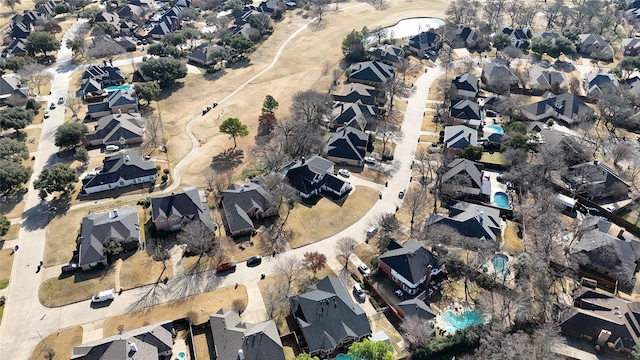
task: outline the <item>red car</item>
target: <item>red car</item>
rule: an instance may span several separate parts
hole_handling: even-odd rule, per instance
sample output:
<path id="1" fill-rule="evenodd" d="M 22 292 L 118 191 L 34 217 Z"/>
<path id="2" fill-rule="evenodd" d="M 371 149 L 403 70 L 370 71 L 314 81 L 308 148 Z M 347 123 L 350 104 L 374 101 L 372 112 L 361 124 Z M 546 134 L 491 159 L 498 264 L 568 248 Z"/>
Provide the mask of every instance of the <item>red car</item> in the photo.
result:
<path id="1" fill-rule="evenodd" d="M 236 269 L 236 264 L 233 262 L 227 262 L 229 263 L 224 263 L 217 266 L 217 272 L 224 272 L 234 270 Z"/>

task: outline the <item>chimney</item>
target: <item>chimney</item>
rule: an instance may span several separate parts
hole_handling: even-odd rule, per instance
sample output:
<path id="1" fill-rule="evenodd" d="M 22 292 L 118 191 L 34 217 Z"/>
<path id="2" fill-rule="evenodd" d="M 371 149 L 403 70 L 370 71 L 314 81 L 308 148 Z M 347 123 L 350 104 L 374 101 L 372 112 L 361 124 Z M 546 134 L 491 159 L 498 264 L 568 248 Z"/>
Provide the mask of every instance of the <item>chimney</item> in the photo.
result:
<path id="1" fill-rule="evenodd" d="M 125 163 L 129 163 L 130 162 L 130 158 L 129 155 L 125 155 Z"/>
<path id="2" fill-rule="evenodd" d="M 241 350 L 240 348 L 238 351 L 238 359 L 240 360 L 244 360 L 245 358 L 243 352 L 242 348 Z"/>
<path id="3" fill-rule="evenodd" d="M 478 218 L 481 225 L 483 224 L 484 212 L 482 211 L 480 211 L 479 216 Z"/>
<path id="4" fill-rule="evenodd" d="M 133 352 L 137 352 L 138 348 L 137 350 L 137 345 L 135 343 L 131 342 L 129 342 L 130 347 L 130 351 Z"/>
<path id="5" fill-rule="evenodd" d="M 471 133 L 469 133 L 467 139 L 468 137 L 468 143 L 471 144 L 471 137 L 472 137 Z"/>
<path id="6" fill-rule="evenodd" d="M 433 268 L 431 264 L 429 264 L 426 268 L 426 276 L 425 283 L 428 287 L 429 282 L 430 284 L 431 274 L 432 268 Z"/>
<path id="7" fill-rule="evenodd" d="M 618 234 L 617 237 L 622 240 L 624 240 L 624 236 L 623 235 L 625 231 L 624 229 L 621 229 Z"/>
<path id="8" fill-rule="evenodd" d="M 607 330 L 603 329 L 602 329 L 599 334 L 597 338 L 597 344 L 601 346 L 604 346 L 609 339 L 610 335 L 611 337 L 611 332 Z"/>
<path id="9" fill-rule="evenodd" d="M 305 157 L 302 157 L 301 162 L 302 165 L 304 165 L 306 160 Z"/>
<path id="10" fill-rule="evenodd" d="M 121 117 L 122 113 L 122 110 L 120 109 L 118 109 L 118 117 Z"/>

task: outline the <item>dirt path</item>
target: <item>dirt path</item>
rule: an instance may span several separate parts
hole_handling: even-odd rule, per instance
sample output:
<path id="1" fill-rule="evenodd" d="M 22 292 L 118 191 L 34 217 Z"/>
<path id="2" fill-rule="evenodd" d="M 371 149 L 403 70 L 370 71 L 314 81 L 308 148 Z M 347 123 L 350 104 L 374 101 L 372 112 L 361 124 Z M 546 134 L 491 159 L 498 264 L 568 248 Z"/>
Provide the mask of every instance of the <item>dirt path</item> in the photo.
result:
<path id="1" fill-rule="evenodd" d="M 121 290 L 120 278 L 120 274 L 123 261 L 122 259 L 118 259 L 112 266 L 113 266 L 113 273 L 115 285 L 115 291 L 117 292 Z"/>

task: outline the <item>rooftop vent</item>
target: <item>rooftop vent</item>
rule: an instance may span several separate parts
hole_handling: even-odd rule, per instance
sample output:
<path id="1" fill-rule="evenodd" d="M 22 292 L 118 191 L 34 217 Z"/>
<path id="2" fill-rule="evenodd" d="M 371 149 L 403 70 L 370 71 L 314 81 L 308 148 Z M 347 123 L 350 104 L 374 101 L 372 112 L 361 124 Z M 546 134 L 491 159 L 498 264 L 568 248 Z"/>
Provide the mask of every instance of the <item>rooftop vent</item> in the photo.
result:
<path id="1" fill-rule="evenodd" d="M 110 214 L 110 218 L 117 218 L 119 214 L 118 215 L 118 210 L 112 210 Z"/>

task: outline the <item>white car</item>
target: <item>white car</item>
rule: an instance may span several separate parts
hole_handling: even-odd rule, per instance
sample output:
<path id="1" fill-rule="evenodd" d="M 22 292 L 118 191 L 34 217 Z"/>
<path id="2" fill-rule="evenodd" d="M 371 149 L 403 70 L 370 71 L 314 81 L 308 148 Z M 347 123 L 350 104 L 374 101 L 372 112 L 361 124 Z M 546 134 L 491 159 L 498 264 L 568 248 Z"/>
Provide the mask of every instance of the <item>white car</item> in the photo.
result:
<path id="1" fill-rule="evenodd" d="M 338 172 L 338 174 L 344 177 L 350 177 L 351 174 L 350 171 L 349 171 L 345 169 L 339 169 Z"/>
<path id="2" fill-rule="evenodd" d="M 360 273 L 364 276 L 366 276 L 370 275 L 371 271 L 368 267 L 368 266 L 363 263 L 361 263 L 358 265 L 358 269 Z"/>
<path id="3" fill-rule="evenodd" d="M 406 191 L 403 187 L 399 192 L 399 198 L 402 199 L 404 198 Z"/>
<path id="4" fill-rule="evenodd" d="M 47 109 L 44 113 L 44 118 L 46 119 L 50 117 L 50 111 L 48 110 Z"/>
<path id="5" fill-rule="evenodd" d="M 364 162 L 372 164 L 375 164 L 376 162 L 375 158 L 368 156 L 369 157 L 364 157 Z"/>

